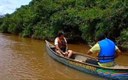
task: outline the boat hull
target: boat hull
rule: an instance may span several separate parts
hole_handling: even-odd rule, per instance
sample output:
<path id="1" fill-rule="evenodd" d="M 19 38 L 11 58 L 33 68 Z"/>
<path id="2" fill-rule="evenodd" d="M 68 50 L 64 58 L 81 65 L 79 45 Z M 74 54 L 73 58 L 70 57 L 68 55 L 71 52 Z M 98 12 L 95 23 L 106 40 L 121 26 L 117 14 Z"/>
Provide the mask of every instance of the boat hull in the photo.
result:
<path id="1" fill-rule="evenodd" d="M 100 67 L 94 65 L 94 66 L 90 64 L 87 63 L 87 64 L 80 62 L 70 59 L 62 57 L 56 54 L 55 51 L 54 51 L 48 46 L 48 42 L 46 45 L 46 48 L 49 55 L 50 56 L 57 61 L 65 65 L 80 71 L 87 73 L 93 74 L 93 75 L 102 77 L 106 78 L 110 80 L 128 80 L 128 70 L 127 69 L 125 70 L 109 69 L 108 69 Z"/>

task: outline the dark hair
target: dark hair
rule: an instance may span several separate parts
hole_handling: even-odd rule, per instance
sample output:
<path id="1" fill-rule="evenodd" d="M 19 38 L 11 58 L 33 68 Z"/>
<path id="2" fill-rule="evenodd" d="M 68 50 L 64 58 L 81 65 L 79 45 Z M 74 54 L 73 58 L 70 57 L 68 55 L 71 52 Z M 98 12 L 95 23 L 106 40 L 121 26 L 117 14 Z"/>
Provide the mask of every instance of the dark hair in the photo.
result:
<path id="1" fill-rule="evenodd" d="M 60 37 L 62 35 L 63 35 L 65 34 L 61 31 L 59 31 L 57 36 Z"/>
<path id="2" fill-rule="evenodd" d="M 99 41 L 105 39 L 105 34 L 98 34 L 100 35 L 96 35 L 96 40 Z"/>

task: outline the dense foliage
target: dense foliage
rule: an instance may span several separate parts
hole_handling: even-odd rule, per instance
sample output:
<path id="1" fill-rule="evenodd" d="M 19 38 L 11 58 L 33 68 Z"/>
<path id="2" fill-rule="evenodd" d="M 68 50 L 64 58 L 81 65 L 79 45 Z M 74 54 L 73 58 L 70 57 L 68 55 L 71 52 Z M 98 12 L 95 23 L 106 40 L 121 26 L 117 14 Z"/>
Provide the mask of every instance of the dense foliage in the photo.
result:
<path id="1" fill-rule="evenodd" d="M 16 34 L 20 35 L 24 37 L 31 37 L 41 39 L 47 39 L 54 38 L 56 34 L 59 30 L 63 30 L 67 35 L 69 37 L 73 39 L 73 40 L 77 40 L 77 38 L 81 38 L 87 42 L 94 41 L 94 37 L 99 34 L 105 33 L 108 37 L 112 39 L 118 41 L 116 42 L 122 45 L 123 44 L 128 44 L 128 0 L 33 0 L 27 5 L 23 6 L 15 11 L 13 14 L 8 14 L 3 18 L 0 19 L 0 31 L 3 32 Z"/>

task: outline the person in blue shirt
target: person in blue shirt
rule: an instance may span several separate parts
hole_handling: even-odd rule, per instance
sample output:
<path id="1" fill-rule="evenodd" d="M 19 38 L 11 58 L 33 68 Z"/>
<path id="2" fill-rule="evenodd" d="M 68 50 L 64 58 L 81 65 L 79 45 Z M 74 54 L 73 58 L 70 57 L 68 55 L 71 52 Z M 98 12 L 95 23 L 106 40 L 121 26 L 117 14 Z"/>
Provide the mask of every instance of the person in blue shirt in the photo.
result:
<path id="1" fill-rule="evenodd" d="M 118 58 L 119 53 L 121 52 L 118 47 L 117 47 L 113 41 L 107 38 L 106 38 L 104 34 L 101 34 L 96 37 L 97 43 L 86 53 L 90 55 L 93 53 L 97 53 L 98 61 L 98 65 L 100 65 L 102 67 L 111 67 L 115 65 L 115 61 L 114 61 L 117 56 Z"/>

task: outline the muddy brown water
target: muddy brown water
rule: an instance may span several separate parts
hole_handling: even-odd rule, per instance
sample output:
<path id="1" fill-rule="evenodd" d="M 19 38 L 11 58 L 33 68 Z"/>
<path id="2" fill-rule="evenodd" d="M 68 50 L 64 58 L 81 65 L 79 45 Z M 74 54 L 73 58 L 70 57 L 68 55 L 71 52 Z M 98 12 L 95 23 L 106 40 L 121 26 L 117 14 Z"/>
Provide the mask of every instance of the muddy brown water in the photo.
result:
<path id="1" fill-rule="evenodd" d="M 0 80 L 105 80 L 104 78 L 100 78 L 100 77 L 84 73 L 73 69 L 66 66 L 55 61 L 47 54 L 44 41 L 36 40 L 28 38 L 22 38 L 14 35 L 6 34 L 0 34 Z M 83 44 L 69 44 L 69 48 L 78 52 L 85 53 L 86 53 L 89 48 L 87 45 Z M 124 55 L 119 56 L 116 60 L 118 64 L 125 65 L 127 65 L 128 67 L 128 60 L 127 62 L 128 57 L 128 53 L 124 53 Z M 91 55 L 94 56 L 96 55 Z"/>

